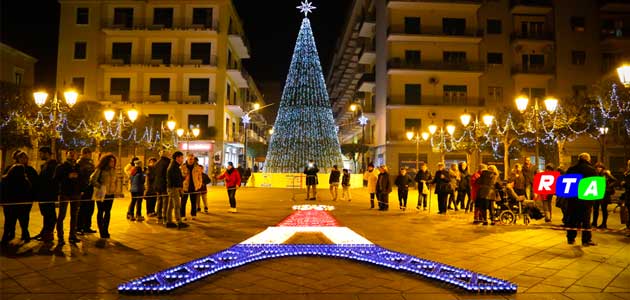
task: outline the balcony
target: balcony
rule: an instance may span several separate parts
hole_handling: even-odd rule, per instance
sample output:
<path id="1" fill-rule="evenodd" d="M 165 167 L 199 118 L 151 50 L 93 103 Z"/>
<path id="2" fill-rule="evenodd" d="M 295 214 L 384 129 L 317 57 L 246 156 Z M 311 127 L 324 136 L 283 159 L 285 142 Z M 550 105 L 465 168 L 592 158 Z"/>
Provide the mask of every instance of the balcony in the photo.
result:
<path id="1" fill-rule="evenodd" d="M 485 68 L 485 64 L 476 62 L 475 63 L 469 62 L 455 62 L 433 61 L 411 62 L 403 60 L 399 58 L 393 58 L 388 61 L 388 73 L 416 72 L 433 71 L 453 72 L 476 73 L 481 74 Z"/>
<path id="2" fill-rule="evenodd" d="M 370 38 L 374 37 L 376 24 L 376 20 L 374 16 L 364 16 L 363 20 L 361 22 L 359 33 L 359 37 Z"/>
<path id="3" fill-rule="evenodd" d="M 617 51 L 621 49 L 630 49 L 630 28 L 619 28 L 615 29 L 611 28 L 609 29 L 602 29 L 600 36 L 600 42 L 603 51 Z"/>
<path id="4" fill-rule="evenodd" d="M 555 40 L 554 32 L 513 32 L 510 37 L 513 44 L 530 43 L 542 43 L 544 44 L 553 43 Z"/>
<path id="5" fill-rule="evenodd" d="M 357 87 L 358 87 L 358 91 L 363 92 L 368 92 L 373 93 L 375 86 L 375 74 L 373 73 L 366 73 L 361 76 L 361 77 L 358 82 Z"/>
<path id="6" fill-rule="evenodd" d="M 510 0 L 511 14 L 520 14 L 541 15 L 545 15 L 551 12 L 553 8 L 552 1 L 550 0 Z"/>
<path id="7" fill-rule="evenodd" d="M 249 49 L 250 49 L 249 43 L 244 34 L 233 31 L 231 31 L 228 36 L 228 38 L 234 49 L 238 57 L 242 59 L 246 59 L 250 58 L 250 53 Z"/>
<path id="8" fill-rule="evenodd" d="M 412 108 L 415 106 L 457 106 L 478 107 L 485 106 L 485 99 L 480 97 L 469 96 L 451 97 L 436 95 L 438 96 L 421 96 L 420 103 L 411 105 L 409 104 L 405 104 L 405 97 L 402 95 L 395 95 L 387 98 L 387 107 L 391 109 L 401 108 L 406 109 Z"/>
<path id="9" fill-rule="evenodd" d="M 425 26 L 421 27 L 419 33 L 411 33 L 405 32 L 404 25 L 393 25 L 388 28 L 388 41 L 393 42 L 399 41 L 402 42 L 445 42 L 468 43 L 472 43 L 476 44 L 480 43 L 483 37 L 483 30 L 467 28 L 465 30 L 458 32 L 448 31 L 441 27 L 429 27 Z"/>
<path id="10" fill-rule="evenodd" d="M 232 80 L 236 85 L 237 87 L 242 88 L 247 88 L 249 87 L 248 78 L 250 77 L 245 69 L 241 68 L 239 68 L 236 66 L 228 66 L 227 69 L 227 74 Z"/>
<path id="11" fill-rule="evenodd" d="M 555 74 L 555 66 L 551 65 L 514 65 L 511 71 L 513 77 L 524 76 L 541 76 L 551 80 Z"/>
<path id="12" fill-rule="evenodd" d="M 109 102 L 115 104 L 120 103 L 127 104 L 125 103 L 134 104 L 216 104 L 216 93 L 208 93 L 201 95 L 191 95 L 187 92 L 177 91 L 179 92 L 166 92 L 152 95 L 148 92 L 136 92 L 118 93 L 118 95 L 111 95 L 110 91 L 102 91 L 97 93 L 98 101 Z"/>
<path id="13" fill-rule="evenodd" d="M 190 55 L 171 55 L 170 58 L 156 58 L 150 55 L 138 55 L 134 56 L 129 56 L 125 58 L 113 58 L 110 56 L 99 58 L 99 64 L 103 66 L 112 67 L 127 67 L 131 66 L 154 67 L 193 67 L 197 68 L 206 67 L 217 67 L 217 57 L 213 55 L 204 58 L 194 59 L 190 58 Z"/>
<path id="14" fill-rule="evenodd" d="M 178 18 L 174 18 L 172 24 L 153 24 L 153 18 L 133 18 L 132 24 L 116 23 L 112 17 L 104 20 L 101 25 L 103 31 L 107 34 L 123 34 L 127 32 L 131 34 L 138 34 L 138 31 L 154 32 L 159 35 L 168 32 L 177 32 L 181 31 L 196 32 L 206 34 L 212 32 L 217 33 L 219 30 L 219 24 L 218 19 L 215 19 L 210 22 L 199 24 L 192 24 L 192 19 Z"/>
<path id="15" fill-rule="evenodd" d="M 375 48 L 373 44 L 369 42 L 365 42 L 359 54 L 359 64 L 363 64 L 368 65 L 374 64 L 376 57 Z"/>
<path id="16" fill-rule="evenodd" d="M 476 12 L 481 6 L 483 0 L 387 0 L 387 8 L 404 9 L 416 9 L 420 8 L 424 10 L 450 10 L 457 9 L 458 11 L 462 11 Z"/>
<path id="17" fill-rule="evenodd" d="M 630 2 L 626 0 L 600 0 L 599 3 L 601 11 L 619 12 L 626 11 L 630 11 Z"/>

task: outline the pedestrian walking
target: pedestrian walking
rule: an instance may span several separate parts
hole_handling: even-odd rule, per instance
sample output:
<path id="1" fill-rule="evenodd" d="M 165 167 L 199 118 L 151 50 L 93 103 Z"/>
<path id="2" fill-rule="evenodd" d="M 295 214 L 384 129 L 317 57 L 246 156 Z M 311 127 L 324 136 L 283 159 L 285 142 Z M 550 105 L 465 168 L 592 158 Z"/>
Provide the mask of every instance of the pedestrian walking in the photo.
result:
<path id="1" fill-rule="evenodd" d="M 60 196 L 59 211 L 56 225 L 58 238 L 60 244 L 64 244 L 64 220 L 67 214 L 68 206 L 70 206 L 70 210 L 69 217 L 70 221 L 69 234 L 69 243 L 76 243 L 80 242 L 76 234 L 77 230 L 78 211 L 79 211 L 81 195 L 80 172 L 80 168 L 76 161 L 76 152 L 71 149 L 66 151 L 66 161 L 57 167 L 55 174 L 55 180 L 60 184 Z"/>
<path id="2" fill-rule="evenodd" d="M 40 167 L 38 190 L 39 209 L 43 219 L 41 232 L 33 238 L 47 243 L 52 242 L 54 238 L 54 232 L 57 216 L 55 204 L 58 200 L 58 186 L 54 177 L 58 162 L 53 158 L 51 150 L 49 147 L 41 147 L 39 150 L 39 158 L 45 162 Z"/>
<path id="3" fill-rule="evenodd" d="M 236 194 L 236 190 L 240 187 L 241 179 L 240 175 L 233 166 L 233 162 L 228 162 L 228 166 L 226 170 L 220 175 L 217 178 L 221 180 L 225 180 L 225 185 L 227 189 L 228 196 L 230 205 L 230 209 L 229 212 L 233 213 L 237 213 L 236 204 L 236 200 L 235 196 Z"/>
<path id="4" fill-rule="evenodd" d="M 181 169 L 184 159 L 184 154 L 177 150 L 173 155 L 169 166 L 167 170 L 167 190 L 169 198 L 165 216 L 166 226 L 168 228 L 179 228 L 179 229 L 188 227 L 188 224 L 182 222 L 180 208 L 184 182 Z M 173 214 L 175 215 L 175 219 L 177 223 L 173 223 Z"/>
<path id="5" fill-rule="evenodd" d="M 606 189 L 604 198 L 601 200 L 593 201 L 593 220 L 591 226 L 595 228 L 603 229 L 607 229 L 608 211 L 608 206 L 611 202 L 612 195 L 614 195 L 615 191 L 614 187 L 617 182 L 617 180 L 605 166 L 600 162 L 599 162 L 594 166 L 598 176 L 603 176 L 606 181 Z M 602 214 L 602 221 L 601 225 L 597 226 L 600 207 Z"/>
<path id="6" fill-rule="evenodd" d="M 33 186 L 27 175 L 26 166 L 20 163 L 14 163 L 2 177 L 2 199 L 0 200 L 3 204 L 4 220 L 5 218 L 2 238 L 0 244 L 3 248 L 7 247 L 11 241 L 15 238 L 16 223 L 19 222 L 22 233 L 21 239 L 26 243 L 30 242 L 30 237 L 28 229 L 29 215 L 33 200 L 32 196 Z"/>
<path id="7" fill-rule="evenodd" d="M 469 172 L 467 162 L 460 162 L 458 165 L 458 169 L 460 177 L 458 184 L 457 191 L 457 200 L 455 204 L 456 208 L 459 204 L 460 208 L 461 209 L 466 211 L 464 212 L 468 212 L 471 201 L 471 195 L 470 178 L 471 176 Z M 468 201 L 466 203 L 466 197 Z"/>
<path id="8" fill-rule="evenodd" d="M 419 170 L 414 179 L 417 184 L 418 190 L 418 200 L 416 210 L 420 210 L 421 204 L 424 211 L 427 209 L 427 204 L 429 197 L 429 184 L 432 180 L 432 177 L 427 165 L 425 162 L 420 162 Z"/>
<path id="9" fill-rule="evenodd" d="M 447 210 L 447 198 L 451 191 L 452 187 L 450 183 L 451 182 L 450 178 L 449 173 L 444 167 L 444 163 L 441 162 L 437 164 L 437 170 L 433 178 L 432 184 L 435 184 L 435 193 L 437 194 L 438 202 L 438 214 L 445 214 Z"/>
<path id="10" fill-rule="evenodd" d="M 343 169 L 342 182 L 341 181 L 342 189 L 342 200 L 346 200 L 346 198 L 349 202 L 353 199 L 351 197 L 350 186 L 350 181 L 351 177 L 350 173 L 348 169 Z"/>
<path id="11" fill-rule="evenodd" d="M 145 185 L 145 195 L 146 211 L 147 217 L 153 217 L 157 216 L 155 208 L 157 201 L 158 194 L 155 189 L 155 181 L 156 177 L 155 170 L 155 166 L 157 159 L 153 157 L 148 159 L 146 170 L 144 171 L 146 176 Z"/>
<path id="12" fill-rule="evenodd" d="M 305 168 L 303 173 L 306 175 L 306 181 L 307 191 L 306 200 L 316 200 L 317 198 L 317 190 L 318 178 L 317 174 L 319 170 L 313 160 L 310 160 Z M 309 197 L 311 192 L 312 189 L 313 197 Z"/>
<path id="13" fill-rule="evenodd" d="M 474 212 L 474 219 L 473 224 L 478 224 L 483 222 L 481 219 L 481 211 L 479 207 L 479 201 L 478 193 L 480 186 L 478 181 L 483 171 L 487 170 L 488 166 L 484 164 L 480 164 L 477 172 L 474 173 L 471 177 L 471 197 L 472 201 L 471 206 L 471 210 L 474 206 L 473 214 Z"/>
<path id="14" fill-rule="evenodd" d="M 568 216 L 568 222 L 567 226 L 571 229 L 567 229 L 567 240 L 568 244 L 574 244 L 577 236 L 577 230 L 574 228 L 581 228 L 582 230 L 581 241 L 583 246 L 594 246 L 596 245 L 592 240 L 590 217 L 592 206 L 591 201 L 584 201 L 577 198 L 567 198 L 568 202 L 568 206 L 567 210 Z M 596 170 L 591 164 L 591 156 L 587 153 L 582 153 L 578 156 L 578 160 L 577 164 L 567 169 L 567 174 L 581 174 L 584 178 L 593 176 L 597 176 Z"/>
<path id="15" fill-rule="evenodd" d="M 190 213 L 193 220 L 196 218 L 197 208 L 197 200 L 199 196 L 198 192 L 202 186 L 203 180 L 202 176 L 203 168 L 197 163 L 193 154 L 188 154 L 185 162 L 180 167 L 182 175 L 184 179 L 183 186 L 183 194 L 181 198 L 181 202 L 180 213 L 182 220 L 186 220 L 186 204 L 190 198 L 191 209 Z"/>
<path id="16" fill-rule="evenodd" d="M 389 195 L 392 191 L 392 187 L 389 175 L 387 166 L 381 165 L 379 168 L 379 172 L 376 185 L 377 201 L 378 199 L 379 209 L 381 211 L 387 211 L 389 207 Z"/>
<path id="17" fill-rule="evenodd" d="M 77 234 L 89 234 L 96 233 L 96 230 L 92 229 L 92 220 L 95 208 L 95 202 L 92 200 L 93 188 L 89 183 L 90 177 L 95 170 L 95 166 L 92 157 L 92 152 L 90 148 L 85 147 L 81 149 L 81 157 L 78 162 L 80 172 L 79 175 L 79 181 L 81 185 L 81 194 L 77 224 Z"/>
<path id="18" fill-rule="evenodd" d="M 459 184 L 460 178 L 460 176 L 457 164 L 451 164 L 451 165 L 448 171 L 449 178 L 450 190 L 448 196 L 448 210 L 453 210 L 458 211 L 457 205 L 456 202 L 456 192 Z"/>
<path id="19" fill-rule="evenodd" d="M 379 173 L 375 168 L 373 163 L 369 163 L 367 171 L 364 172 L 363 176 L 363 180 L 367 182 L 367 188 L 368 192 L 370 195 L 370 203 L 371 205 L 370 209 L 374 209 L 374 199 L 375 201 L 377 182 Z"/>
<path id="20" fill-rule="evenodd" d="M 333 167 L 329 176 L 329 187 L 331 195 L 333 201 L 336 201 L 338 196 L 338 186 L 339 188 L 341 174 L 339 170 L 337 165 L 333 165 Z"/>
<path id="21" fill-rule="evenodd" d="M 115 193 L 118 189 L 116 175 L 116 167 L 117 159 L 112 153 L 104 153 L 101 157 L 96 167 L 94 172 L 90 177 L 90 184 L 94 187 L 93 198 L 96 202 L 97 210 L 97 214 L 96 218 L 99 234 L 102 239 L 110 239 L 109 227 L 111 216 L 111 211 L 115 197 Z"/>
<path id="22" fill-rule="evenodd" d="M 402 167 L 404 168 L 400 168 L 398 175 L 395 180 L 395 184 L 397 187 L 399 206 L 400 210 L 406 211 L 409 187 L 413 184 L 413 180 L 408 176 L 406 168 Z"/>
<path id="23" fill-rule="evenodd" d="M 167 191 L 167 170 L 172 160 L 169 157 L 170 153 L 166 150 L 162 150 L 160 153 L 160 159 L 156 163 L 154 167 L 155 175 L 154 185 L 154 189 L 157 194 L 156 214 L 158 218 L 157 223 L 162 224 L 166 222 L 166 213 L 169 201 L 169 197 Z"/>
<path id="24" fill-rule="evenodd" d="M 128 209 L 127 215 L 127 219 L 131 221 L 144 221 L 144 218 L 141 213 L 142 201 L 144 197 L 146 176 L 144 172 L 142 160 L 137 160 L 134 162 L 135 166 L 130 170 L 130 186 L 131 200 Z"/>

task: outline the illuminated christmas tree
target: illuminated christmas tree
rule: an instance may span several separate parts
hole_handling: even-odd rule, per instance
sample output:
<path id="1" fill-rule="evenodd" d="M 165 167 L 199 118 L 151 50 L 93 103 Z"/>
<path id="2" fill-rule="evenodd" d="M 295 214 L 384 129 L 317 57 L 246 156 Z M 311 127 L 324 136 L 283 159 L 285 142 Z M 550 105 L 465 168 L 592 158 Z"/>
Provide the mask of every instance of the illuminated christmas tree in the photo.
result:
<path id="1" fill-rule="evenodd" d="M 274 133 L 271 139 L 266 162 L 265 172 L 274 173 L 286 173 L 301 172 L 309 160 L 313 160 L 320 170 L 328 169 L 335 165 L 342 166 L 342 156 L 331 107 L 309 19 L 305 17 L 302 21 L 281 100 L 280 106 L 274 126 Z M 299 8 L 306 16 L 314 7 L 306 0 Z"/>

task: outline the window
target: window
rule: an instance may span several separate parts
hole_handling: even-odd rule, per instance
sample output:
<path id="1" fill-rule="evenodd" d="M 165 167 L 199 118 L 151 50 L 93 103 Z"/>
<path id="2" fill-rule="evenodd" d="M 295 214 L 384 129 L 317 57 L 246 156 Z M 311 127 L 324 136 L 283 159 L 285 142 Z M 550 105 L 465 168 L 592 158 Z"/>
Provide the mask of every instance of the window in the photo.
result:
<path id="1" fill-rule="evenodd" d="M 544 22 L 521 22 L 521 33 L 523 37 L 540 37 L 544 35 Z"/>
<path id="2" fill-rule="evenodd" d="M 208 131 L 208 115 L 188 115 L 188 125 L 191 126 L 196 126 L 198 125 L 200 129 L 200 137 L 207 137 Z"/>
<path id="3" fill-rule="evenodd" d="M 120 95 L 122 101 L 127 101 L 129 100 L 130 88 L 130 78 L 111 78 L 110 81 L 110 95 Z"/>
<path id="4" fill-rule="evenodd" d="M 189 78 L 189 89 L 188 91 L 189 95 L 200 96 L 201 103 L 209 103 L 209 93 L 210 79 L 206 78 Z"/>
<path id="5" fill-rule="evenodd" d="M 488 19 L 487 22 L 487 33 L 490 34 L 501 34 L 502 32 L 502 25 L 501 20 L 492 19 Z"/>
<path id="6" fill-rule="evenodd" d="M 173 26 L 173 8 L 154 8 L 153 23 L 153 25 L 160 27 L 168 28 L 172 28 Z"/>
<path id="7" fill-rule="evenodd" d="M 119 60 L 124 64 L 131 64 L 132 43 L 125 42 L 123 43 L 112 43 L 112 60 Z"/>
<path id="8" fill-rule="evenodd" d="M 450 104 L 465 105 L 467 102 L 467 86 L 463 85 L 443 85 L 443 100 L 444 104 Z"/>
<path id="9" fill-rule="evenodd" d="M 573 93 L 573 97 L 576 99 L 585 99 L 587 95 L 587 86 L 585 85 L 573 85 L 572 88 Z"/>
<path id="10" fill-rule="evenodd" d="M 577 32 L 584 32 L 585 30 L 585 18 L 583 17 L 579 17 L 573 16 L 572 18 L 571 16 L 570 22 L 572 31 Z"/>
<path id="11" fill-rule="evenodd" d="M 226 84 L 226 93 L 227 101 L 226 101 L 230 106 L 232 103 L 231 95 L 232 95 L 231 91 L 231 87 L 228 81 Z"/>
<path id="12" fill-rule="evenodd" d="M 193 8 L 193 12 L 192 23 L 194 25 L 199 25 L 205 28 L 212 28 L 213 10 L 212 8 Z"/>
<path id="13" fill-rule="evenodd" d="M 85 42 L 75 42 L 74 47 L 74 53 L 73 58 L 76 59 L 86 59 L 87 57 L 87 43 Z"/>
<path id="14" fill-rule="evenodd" d="M 487 53 L 487 63 L 490 64 L 503 64 L 503 58 L 502 53 L 494 53 L 491 52 Z"/>
<path id="15" fill-rule="evenodd" d="M 453 64 L 459 64 L 466 63 L 466 52 L 458 52 L 444 51 L 443 54 L 443 61 L 444 63 Z"/>
<path id="16" fill-rule="evenodd" d="M 465 35 L 466 23 L 465 19 L 457 18 L 444 18 L 442 19 L 443 27 L 443 33 L 447 35 Z"/>
<path id="17" fill-rule="evenodd" d="M 502 87 L 490 86 L 488 88 L 488 99 L 498 103 L 502 102 L 503 92 L 503 91 Z"/>
<path id="18" fill-rule="evenodd" d="M 522 55 L 522 67 L 525 72 L 532 70 L 540 70 L 544 69 L 544 55 Z"/>
<path id="19" fill-rule="evenodd" d="M 23 73 L 21 72 L 16 72 L 14 73 L 15 77 L 15 85 L 18 87 L 20 87 L 23 81 Z"/>
<path id="20" fill-rule="evenodd" d="M 406 117 L 405 122 L 405 131 L 420 131 L 421 129 L 421 119 L 407 119 Z"/>
<path id="21" fill-rule="evenodd" d="M 228 47 L 227 60 L 228 69 L 233 69 L 235 68 L 235 64 L 233 64 L 232 59 L 232 53 L 230 49 Z"/>
<path id="22" fill-rule="evenodd" d="M 114 11 L 114 16 L 113 25 L 118 26 L 116 27 L 132 28 L 133 26 L 133 8 L 115 8 Z"/>
<path id="23" fill-rule="evenodd" d="M 572 51 L 572 64 L 575 65 L 584 65 L 585 63 L 586 56 L 585 51 L 574 51 L 576 50 Z"/>
<path id="24" fill-rule="evenodd" d="M 420 64 L 421 60 L 421 52 L 416 50 L 406 50 L 405 53 L 405 60 L 408 65 L 416 65 Z"/>
<path id="25" fill-rule="evenodd" d="M 420 105 L 421 103 L 421 85 L 419 84 L 406 84 L 405 87 L 405 104 L 408 105 Z"/>
<path id="26" fill-rule="evenodd" d="M 212 46 L 211 43 L 191 43 L 191 60 L 200 60 L 202 65 L 207 65 L 211 64 L 211 50 Z"/>
<path id="27" fill-rule="evenodd" d="M 79 25 L 85 25 L 89 24 L 89 9 L 87 8 L 80 7 L 76 9 L 76 24 Z"/>
<path id="28" fill-rule="evenodd" d="M 421 32 L 420 27 L 420 18 L 418 17 L 405 17 L 405 22 L 404 24 L 405 28 L 404 32 L 407 34 L 418 34 Z"/>
<path id="29" fill-rule="evenodd" d="M 540 100 L 544 99 L 546 95 L 546 89 L 544 88 L 522 88 L 521 93 L 529 97 L 529 99 L 534 99 L 538 98 Z"/>
<path id="30" fill-rule="evenodd" d="M 171 43 L 152 43 L 151 57 L 152 63 L 154 62 L 158 64 L 170 64 L 171 62 Z"/>
<path id="31" fill-rule="evenodd" d="M 85 78 L 83 77 L 73 77 L 72 80 L 72 86 L 76 91 L 79 95 L 83 95 L 85 91 L 84 89 L 85 87 Z"/>
<path id="32" fill-rule="evenodd" d="M 152 128 L 158 128 L 165 127 L 167 123 L 168 119 L 168 114 L 149 114 L 148 117 L 148 123 L 147 125 Z"/>
<path id="33" fill-rule="evenodd" d="M 157 95 L 161 96 L 161 101 L 168 102 L 169 100 L 170 83 L 170 79 L 168 78 L 151 78 L 150 81 L 150 95 Z"/>

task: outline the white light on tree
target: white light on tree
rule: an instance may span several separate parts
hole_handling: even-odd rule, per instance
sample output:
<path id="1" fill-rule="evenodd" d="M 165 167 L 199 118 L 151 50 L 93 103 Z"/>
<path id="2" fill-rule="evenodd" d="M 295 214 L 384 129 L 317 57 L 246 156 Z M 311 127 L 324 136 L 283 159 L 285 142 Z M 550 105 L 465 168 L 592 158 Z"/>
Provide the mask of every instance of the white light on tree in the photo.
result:
<path id="1" fill-rule="evenodd" d="M 316 9 L 316 7 L 312 6 L 312 2 L 308 2 L 307 0 L 306 1 L 302 1 L 300 6 L 295 7 L 301 10 L 300 11 L 300 12 L 305 14 L 305 17 L 307 17 L 308 13 L 312 13 L 312 10 Z"/>
<path id="2" fill-rule="evenodd" d="M 243 116 L 242 115 L 242 120 L 243 124 L 249 124 L 251 120 L 251 117 L 247 114 Z"/>
<path id="3" fill-rule="evenodd" d="M 368 118 L 363 115 L 360 116 L 358 120 L 360 125 L 363 126 L 367 125 L 368 121 Z"/>

